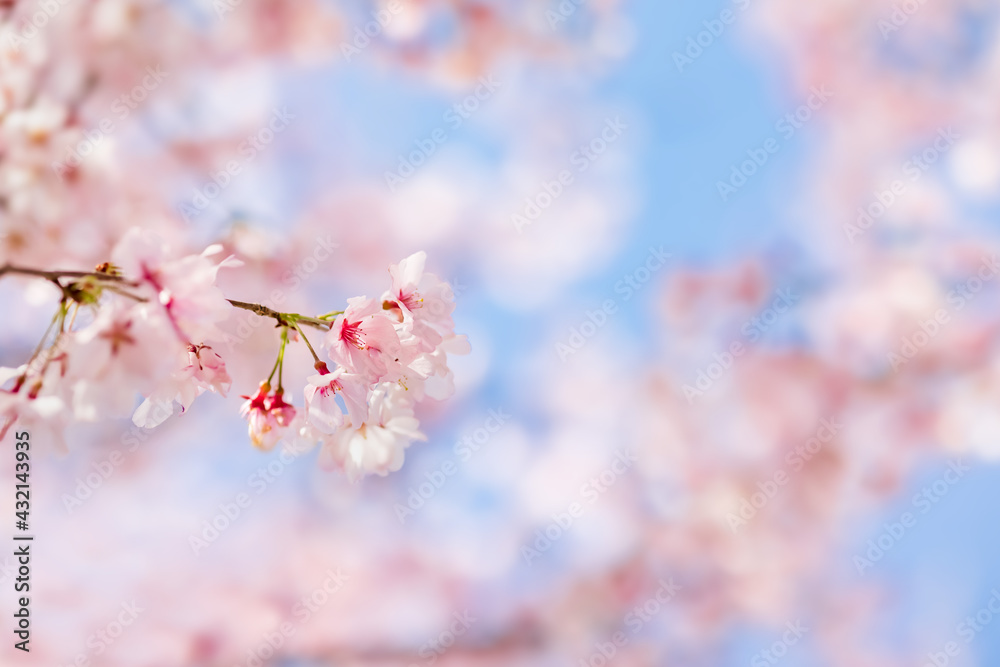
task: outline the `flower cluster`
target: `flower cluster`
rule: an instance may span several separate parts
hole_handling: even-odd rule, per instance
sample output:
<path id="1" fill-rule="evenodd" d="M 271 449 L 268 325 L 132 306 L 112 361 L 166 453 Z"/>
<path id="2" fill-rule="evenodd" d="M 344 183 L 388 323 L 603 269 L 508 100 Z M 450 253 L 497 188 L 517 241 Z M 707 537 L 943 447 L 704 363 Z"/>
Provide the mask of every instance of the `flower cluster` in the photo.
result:
<path id="1" fill-rule="evenodd" d="M 344 470 L 352 480 L 368 473 L 386 474 L 401 467 L 405 448 L 415 439 L 425 439 L 414 416 L 414 403 L 428 397 L 443 399 L 454 393 L 453 375 L 447 364 L 447 354 L 464 354 L 470 350 L 466 337 L 454 333 L 452 288 L 435 276 L 424 272 L 426 254 L 420 251 L 390 268 L 391 286 L 379 299 L 360 297 L 349 299 L 346 308 L 314 319 L 285 314 L 278 321 L 283 328 L 282 345 L 272 374 L 244 404 L 243 415 L 248 419 L 251 442 L 267 450 L 283 439 L 307 446 L 321 443 L 321 462 Z M 314 355 L 316 374 L 306 378 L 303 409 L 298 410 L 286 400 L 281 378 L 285 345 L 294 340 L 303 340 Z M 320 358 L 303 331 L 303 323 L 325 331 L 321 345 L 333 367 Z M 277 388 L 271 389 L 275 374 L 278 378 Z"/>
<path id="2" fill-rule="evenodd" d="M 4 265 L 0 272 L 47 279 L 63 293 L 52 323 L 32 357 L 20 369 L 0 368 L 0 414 L 3 433 L 15 423 L 45 432 L 62 448 L 62 432 L 69 420 L 90 421 L 131 415 L 135 425 L 152 429 L 178 410 L 185 411 L 206 390 L 225 396 L 232 384 L 222 356 L 211 346 L 227 336 L 219 325 L 238 307 L 277 321 L 281 342 L 272 372 L 242 407 L 253 445 L 267 451 L 283 440 L 298 446 L 322 444 L 321 462 L 344 470 L 352 480 L 371 472 L 382 474 L 399 469 L 408 443 L 424 437 L 414 416 L 414 404 L 428 396 L 442 400 L 455 390 L 446 355 L 468 352 L 468 341 L 454 333 L 452 291 L 448 285 L 424 270 L 426 255 L 420 252 L 390 268 L 391 287 L 380 299 L 350 298 L 345 309 L 314 318 L 227 299 L 215 283 L 219 269 L 242 265 L 233 255 L 219 260 L 222 246 L 211 246 L 199 255 L 175 255 L 157 234 L 132 228 L 116 245 L 110 261 L 92 272 L 46 271 Z M 284 359 L 288 344 L 302 341 L 314 356 L 316 374 L 304 379 L 304 405 L 296 409 L 283 387 Z M 302 329 L 319 329 L 333 369 L 321 359 Z M 137 393 L 145 399 L 135 408 Z"/>

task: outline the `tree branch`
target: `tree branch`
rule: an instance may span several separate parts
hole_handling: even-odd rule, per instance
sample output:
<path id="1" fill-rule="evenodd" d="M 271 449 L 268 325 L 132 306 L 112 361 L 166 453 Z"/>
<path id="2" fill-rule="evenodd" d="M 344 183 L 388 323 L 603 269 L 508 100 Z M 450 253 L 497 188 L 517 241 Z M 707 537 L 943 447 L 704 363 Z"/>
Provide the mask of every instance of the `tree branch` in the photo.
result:
<path id="1" fill-rule="evenodd" d="M 315 318 L 307 317 L 295 314 L 283 313 L 274 310 L 260 304 L 250 303 L 227 299 L 227 301 L 235 307 L 252 312 L 262 317 L 274 318 L 280 325 L 294 328 L 296 323 L 304 324 L 327 332 L 331 327 L 331 322 L 325 321 Z"/>
<path id="2" fill-rule="evenodd" d="M 0 265 L 0 277 L 6 274 L 14 274 L 40 278 L 56 282 L 63 278 L 81 279 L 89 278 L 136 287 L 141 283 L 126 280 L 123 276 L 106 273 L 75 271 L 65 271 L 61 270 L 47 271 L 9 264 Z"/>
<path id="3" fill-rule="evenodd" d="M 60 282 L 61 279 L 93 279 L 110 283 L 120 286 L 139 287 L 141 283 L 127 280 L 125 277 L 111 273 L 55 270 L 49 271 L 18 266 L 8 263 L 0 266 L 0 277 L 6 274 L 13 274 L 39 278 L 47 280 L 62 288 L 63 292 L 67 294 L 67 287 Z M 279 325 L 294 328 L 296 323 L 310 326 L 327 332 L 333 324 L 329 321 L 290 313 L 282 313 L 259 304 L 226 299 L 235 307 L 255 313 L 259 316 L 275 319 Z M 130 298 L 141 300 L 146 300 L 141 297 L 113 288 L 109 284 L 108 288 Z"/>

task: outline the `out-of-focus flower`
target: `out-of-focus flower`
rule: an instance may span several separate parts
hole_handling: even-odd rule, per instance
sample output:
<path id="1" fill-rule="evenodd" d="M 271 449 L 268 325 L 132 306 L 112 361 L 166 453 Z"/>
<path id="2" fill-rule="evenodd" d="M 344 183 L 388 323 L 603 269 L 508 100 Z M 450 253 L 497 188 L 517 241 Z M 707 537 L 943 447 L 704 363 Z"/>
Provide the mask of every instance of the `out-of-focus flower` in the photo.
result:
<path id="1" fill-rule="evenodd" d="M 143 428 L 153 428 L 159 425 L 172 414 L 174 401 L 180 405 L 182 412 L 186 411 L 197 397 L 207 390 L 226 396 L 232 382 L 222 357 L 210 347 L 203 345 L 188 345 L 183 357 L 183 366 L 176 371 L 145 399 L 133 415 L 133 423 Z"/>
<path id="2" fill-rule="evenodd" d="M 112 253 L 112 263 L 127 275 L 134 276 L 154 290 L 156 300 L 163 306 L 172 325 L 183 342 L 219 340 L 224 336 L 216 324 L 231 315 L 232 307 L 216 284 L 219 268 L 235 268 L 243 264 L 232 255 L 218 262 L 209 259 L 223 251 L 220 245 L 211 245 L 199 255 L 188 255 L 175 259 L 168 259 L 164 241 L 158 234 L 133 227 L 125 234 Z"/>
<path id="3" fill-rule="evenodd" d="M 66 449 L 65 440 L 63 435 L 69 414 L 64 400 L 59 396 L 42 392 L 44 385 L 37 379 L 30 383 L 25 381 L 28 371 L 26 366 L 16 368 L 0 367 L 0 387 L 14 379 L 15 385 L 10 389 L 0 389 L 0 440 L 4 439 L 12 426 L 18 431 L 25 430 L 35 434 L 37 440 L 46 443 L 56 451 L 63 453 Z"/>
<path id="4" fill-rule="evenodd" d="M 72 335 L 66 349 L 67 378 L 73 388 L 72 404 L 75 418 L 89 422 L 109 416 L 121 417 L 131 414 L 137 393 L 150 393 L 169 372 L 170 361 L 183 352 L 184 346 L 173 332 L 163 313 L 155 305 L 140 303 L 129 305 L 117 300 L 100 308 L 93 323 Z"/>

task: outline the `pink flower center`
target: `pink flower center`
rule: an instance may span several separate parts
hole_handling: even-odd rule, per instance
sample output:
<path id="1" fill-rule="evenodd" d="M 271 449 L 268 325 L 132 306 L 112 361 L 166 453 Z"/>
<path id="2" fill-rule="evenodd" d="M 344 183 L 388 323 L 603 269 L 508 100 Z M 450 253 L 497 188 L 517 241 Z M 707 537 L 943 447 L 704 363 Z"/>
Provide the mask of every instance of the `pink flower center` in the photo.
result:
<path id="1" fill-rule="evenodd" d="M 120 347 L 124 344 L 135 344 L 135 340 L 129 333 L 132 324 L 131 320 L 126 322 L 116 322 L 106 331 L 99 335 L 110 342 L 113 355 L 117 356 Z"/>
<path id="2" fill-rule="evenodd" d="M 361 321 L 357 322 L 345 322 L 341 332 L 341 339 L 347 343 L 355 347 L 360 350 L 364 350 L 366 347 L 360 328 Z"/>
<path id="3" fill-rule="evenodd" d="M 411 311 L 421 307 L 422 307 L 422 298 L 416 290 L 406 295 L 401 289 L 397 300 Z"/>
<path id="4" fill-rule="evenodd" d="M 319 390 L 322 396 L 326 397 L 331 395 L 335 395 L 337 391 L 342 391 L 343 387 L 339 380 L 333 380 L 328 384 L 320 388 Z"/>

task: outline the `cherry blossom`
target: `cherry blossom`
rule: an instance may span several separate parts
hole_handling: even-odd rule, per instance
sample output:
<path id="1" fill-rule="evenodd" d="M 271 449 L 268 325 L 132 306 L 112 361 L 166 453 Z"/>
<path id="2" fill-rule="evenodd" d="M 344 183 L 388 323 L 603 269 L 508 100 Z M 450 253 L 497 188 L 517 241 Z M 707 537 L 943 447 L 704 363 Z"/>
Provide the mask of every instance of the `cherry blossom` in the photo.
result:
<path id="1" fill-rule="evenodd" d="M 379 381 L 399 366 L 401 347 L 398 334 L 392 321 L 386 317 L 380 305 L 376 300 L 363 297 L 356 297 L 348 300 L 348 305 L 344 312 L 337 317 L 324 341 L 333 361 L 353 369 L 371 382 Z"/>
<path id="2" fill-rule="evenodd" d="M 415 440 L 426 440 L 425 436 L 419 431 L 419 421 L 415 418 L 411 404 L 405 395 L 407 391 L 398 385 L 386 384 L 372 391 L 369 400 L 369 411 L 365 421 L 359 424 L 349 424 L 330 437 L 323 441 L 320 457 L 321 465 L 342 469 L 352 481 L 369 473 L 384 476 L 399 469 L 402 465 L 406 448 Z"/>
<path id="3" fill-rule="evenodd" d="M 130 415 L 137 426 L 155 428 L 177 411 L 188 412 L 197 397 L 208 391 L 225 397 L 234 382 L 222 354 L 203 340 L 224 339 L 226 335 L 218 326 L 237 308 L 274 321 L 279 332 L 276 357 L 270 374 L 240 408 L 252 446 L 268 451 L 283 440 L 298 447 L 324 442 L 325 459 L 344 457 L 339 464 L 352 480 L 370 472 L 384 474 L 401 466 L 404 450 L 413 439 L 422 439 L 413 404 L 429 395 L 444 398 L 452 387 L 447 354 L 468 352 L 467 340 L 454 334 L 452 319 L 436 319 L 434 327 L 417 328 L 420 297 L 414 281 L 423 280 L 442 295 L 452 296 L 446 285 L 423 275 L 424 254 L 420 253 L 389 270 L 398 277 L 391 291 L 399 301 L 396 309 L 364 296 L 348 299 L 346 309 L 316 317 L 278 312 L 262 305 L 227 299 L 216 283 L 219 270 L 243 265 L 232 255 L 215 262 L 223 247 L 214 244 L 199 254 L 175 254 L 158 234 L 133 228 L 116 245 L 111 259 L 91 272 L 60 272 L 6 265 L 1 272 L 46 279 L 63 292 L 54 320 L 26 369 L 5 379 L 14 386 L 4 392 L 3 414 L 9 422 L 42 412 L 61 424 L 61 411 L 70 411 L 76 420 L 89 421 Z M 303 379 L 304 408 L 297 408 L 285 388 L 287 347 L 303 343 L 313 356 L 317 373 Z M 320 358 L 304 330 L 319 329 L 335 366 L 333 370 Z M 425 391 L 425 382 L 432 377 L 442 380 L 446 391 Z M 450 313 L 454 304 L 438 298 L 440 311 Z M 90 321 L 75 329 L 81 310 Z M 145 399 L 134 409 L 137 394 Z M 49 343 L 51 329 L 58 326 L 53 340 Z"/>
<path id="4" fill-rule="evenodd" d="M 271 450 L 284 435 L 286 430 L 294 418 L 296 410 L 284 400 L 282 390 L 278 389 L 272 393 L 270 385 L 266 382 L 262 382 L 255 396 L 243 396 L 248 399 L 241 409 L 241 413 L 248 422 L 248 430 L 251 441 L 254 446 L 264 450 Z"/>
<path id="5" fill-rule="evenodd" d="M 455 328 L 451 316 L 455 308 L 453 292 L 448 284 L 435 275 L 424 271 L 427 258 L 426 253 L 421 251 L 390 267 L 391 286 L 383 296 L 383 309 L 397 311 L 402 318 L 412 318 L 417 322 L 427 326 L 443 336 Z"/>
<path id="6" fill-rule="evenodd" d="M 63 432 L 68 421 L 68 411 L 64 400 L 59 396 L 41 392 L 42 383 L 26 383 L 28 367 L 23 367 L 15 369 L 4 367 L 0 369 L 0 386 L 14 379 L 15 385 L 9 390 L 0 388 L 0 438 L 4 438 L 12 426 L 19 430 L 28 430 L 36 434 L 52 447 L 54 451 L 64 452 L 66 448 Z"/>
<path id="7" fill-rule="evenodd" d="M 211 245 L 198 255 L 187 255 L 172 259 L 168 258 L 164 239 L 152 232 L 131 228 L 112 252 L 112 264 L 128 275 L 138 276 L 147 291 L 152 291 L 157 301 L 161 304 L 182 342 L 220 340 L 223 336 L 216 324 L 227 318 L 233 310 L 216 284 L 218 269 L 239 267 L 243 264 L 233 256 L 229 256 L 217 263 L 209 259 L 223 251 L 220 245 Z"/>
<path id="8" fill-rule="evenodd" d="M 306 410 L 309 422 L 324 433 L 331 434 L 344 424 L 345 414 L 336 399 L 338 395 L 342 397 L 348 414 L 352 423 L 362 423 L 368 414 L 367 399 L 368 390 L 364 381 L 359 375 L 349 373 L 341 366 L 330 373 L 324 364 L 319 374 L 308 377 L 305 392 Z"/>
<path id="9" fill-rule="evenodd" d="M 232 383 L 223 358 L 209 346 L 189 344 L 181 360 L 181 368 L 177 370 L 144 400 L 134 413 L 132 419 L 137 426 L 153 428 L 165 421 L 174 411 L 174 402 L 180 405 L 182 412 L 187 410 L 196 398 L 205 391 L 212 391 L 225 397 Z"/>
<path id="10" fill-rule="evenodd" d="M 183 348 L 181 343 L 174 337 L 166 318 L 153 304 L 127 304 L 117 300 L 99 311 L 93 323 L 74 335 L 67 349 L 67 374 L 72 383 L 74 416 L 80 420 L 91 421 L 111 416 L 120 417 L 132 415 L 136 393 L 150 392 L 156 382 L 169 371 L 169 363 Z"/>

